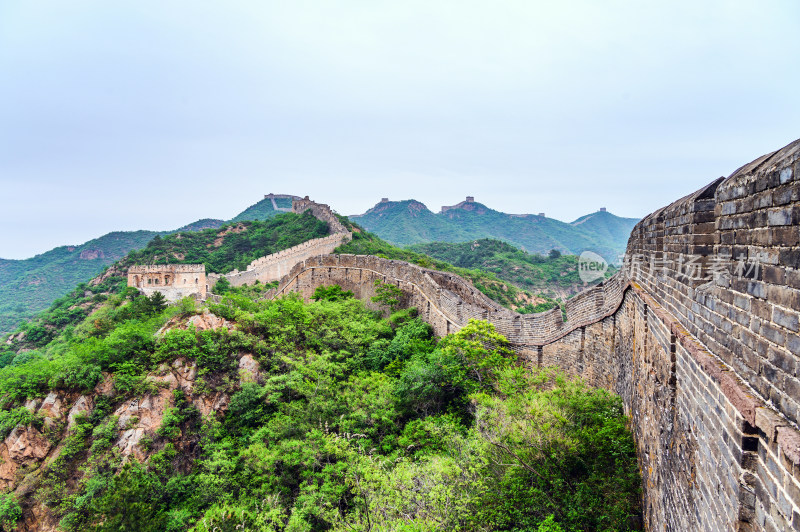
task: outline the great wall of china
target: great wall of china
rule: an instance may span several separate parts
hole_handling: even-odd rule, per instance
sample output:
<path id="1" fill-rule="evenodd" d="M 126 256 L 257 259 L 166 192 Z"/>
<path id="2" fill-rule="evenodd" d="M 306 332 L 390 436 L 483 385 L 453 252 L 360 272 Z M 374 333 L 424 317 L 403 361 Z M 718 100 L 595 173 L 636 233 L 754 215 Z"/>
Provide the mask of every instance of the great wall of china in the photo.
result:
<path id="1" fill-rule="evenodd" d="M 533 366 L 554 365 L 621 396 L 632 422 L 644 484 L 645 517 L 647 530 L 687 531 L 754 530 L 799 530 L 800 522 L 800 350 L 800 140 L 744 166 L 732 174 L 649 215 L 636 226 L 629 239 L 626 264 L 617 275 L 567 301 L 565 321 L 559 310 L 524 316 L 500 307 L 458 276 L 371 256 L 317 254 L 291 253 L 274 259 L 284 264 L 298 259 L 267 298 L 295 292 L 308 299 L 317 286 L 339 284 L 370 305 L 376 279 L 397 284 L 439 336 L 455 331 L 472 318 L 488 320 L 508 338 L 524 363 Z M 297 208 L 309 208 L 323 220 L 333 216 L 329 210 L 305 200 Z M 254 268 L 270 269 L 271 260 L 262 260 Z"/>

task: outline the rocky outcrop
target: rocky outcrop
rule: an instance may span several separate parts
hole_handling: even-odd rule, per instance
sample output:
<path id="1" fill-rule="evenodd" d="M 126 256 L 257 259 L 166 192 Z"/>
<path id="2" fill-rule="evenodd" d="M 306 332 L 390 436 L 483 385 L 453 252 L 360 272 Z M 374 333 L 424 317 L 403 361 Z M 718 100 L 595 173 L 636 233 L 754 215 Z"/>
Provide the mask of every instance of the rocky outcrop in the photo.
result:
<path id="1" fill-rule="evenodd" d="M 187 326 L 192 326 L 197 330 L 201 331 L 208 330 L 215 330 L 223 328 L 228 329 L 233 329 L 233 324 L 227 320 L 216 315 L 207 310 L 206 310 L 201 314 L 195 315 L 190 317 L 187 322 Z"/>
<path id="2" fill-rule="evenodd" d="M 251 354 L 244 354 L 239 361 L 239 377 L 242 382 L 258 382 L 260 375 L 258 363 Z"/>
<path id="3" fill-rule="evenodd" d="M 120 455 L 126 458 L 132 455 L 138 460 L 143 462 L 146 458 L 146 452 L 138 445 L 145 434 L 154 435 L 161 425 L 164 412 L 171 404 L 171 389 L 163 389 L 157 394 L 148 394 L 141 398 L 135 398 L 127 400 L 114 411 L 113 415 L 118 417 L 117 427 L 121 432 L 119 439 L 114 443 L 120 451 Z"/>
<path id="4" fill-rule="evenodd" d="M 88 417 L 93 409 L 94 403 L 92 397 L 81 395 L 71 408 L 67 416 L 67 428 L 72 428 L 79 416 L 84 417 Z"/>
<path id="5" fill-rule="evenodd" d="M 89 286 L 97 286 L 101 284 L 110 278 L 115 277 L 120 277 L 125 275 L 125 271 L 115 265 L 110 267 L 104 272 L 102 274 L 95 277 L 88 282 Z"/>
<path id="6" fill-rule="evenodd" d="M 83 260 L 92 260 L 101 259 L 105 258 L 105 254 L 102 250 L 98 249 L 87 249 L 80 252 L 79 258 Z"/>
<path id="7" fill-rule="evenodd" d="M 0 489 L 13 489 L 17 483 L 17 472 L 23 465 L 28 467 L 41 461 L 47 456 L 52 446 L 51 442 L 40 432 L 35 427 L 19 425 L 13 429 L 0 446 Z"/>

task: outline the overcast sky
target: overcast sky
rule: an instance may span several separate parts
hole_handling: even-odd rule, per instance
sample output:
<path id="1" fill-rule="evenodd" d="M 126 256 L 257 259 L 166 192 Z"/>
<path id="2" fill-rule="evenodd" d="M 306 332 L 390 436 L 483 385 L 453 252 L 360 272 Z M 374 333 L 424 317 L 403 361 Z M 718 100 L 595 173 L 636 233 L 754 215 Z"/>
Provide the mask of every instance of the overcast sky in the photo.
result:
<path id="1" fill-rule="evenodd" d="M 499 1 L 215 1 L 1 0 L 0 17 L 0 258 L 25 258 L 62 244 L 78 244 L 113 230 L 173 229 L 202 217 L 230 218 L 269 192 L 308 195 L 344 214 L 362 213 L 382 197 L 423 200 L 434 212 L 469 195 L 495 209 L 515 213 L 539 213 L 568 221 L 604 206 L 620 216 L 640 217 L 800 137 L 800 1 L 709 0 Z"/>

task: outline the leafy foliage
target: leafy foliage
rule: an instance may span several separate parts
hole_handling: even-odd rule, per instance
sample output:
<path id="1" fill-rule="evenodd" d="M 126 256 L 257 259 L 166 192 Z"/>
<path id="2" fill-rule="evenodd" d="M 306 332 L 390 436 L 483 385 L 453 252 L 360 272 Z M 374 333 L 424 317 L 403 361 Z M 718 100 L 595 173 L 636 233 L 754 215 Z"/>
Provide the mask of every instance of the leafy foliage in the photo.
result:
<path id="1" fill-rule="evenodd" d="M 5 531 L 10 531 L 16 529 L 16 524 L 22 516 L 22 510 L 14 495 L 5 493 L 7 494 L 0 494 L 0 527 Z"/>
<path id="2" fill-rule="evenodd" d="M 398 286 L 376 279 L 374 284 L 376 295 L 370 298 L 372 301 L 378 303 L 387 307 L 391 312 L 395 312 L 400 304 L 404 294 L 402 290 Z"/>
<path id="3" fill-rule="evenodd" d="M 475 321 L 439 341 L 411 309 L 397 310 L 385 319 L 338 287 L 326 287 L 311 304 L 294 295 L 275 300 L 260 300 L 260 293 L 232 290 L 208 310 L 235 323 L 235 329 L 202 330 L 181 326 L 196 307 L 187 304 L 164 307 L 163 302 L 125 290 L 109 296 L 80 321 L 47 330 L 50 340 L 29 352 L 19 353 L 0 372 L 0 428 L 39 423 L 22 402 L 55 391 L 92 388 L 106 371 L 115 384 L 109 396 L 98 396 L 90 417 L 77 416 L 72 428 L 52 428 L 61 450 L 57 457 L 41 466 L 42 481 L 33 496 L 51 509 L 65 530 L 263 530 L 267 531 L 334 530 L 475 530 L 484 531 L 629 530 L 638 528 L 640 487 L 634 450 L 619 398 L 551 371 L 520 368 L 506 340 L 487 322 Z M 180 360 L 198 367 L 191 397 L 179 387 L 174 390 L 159 426 L 138 442 L 144 461 L 129 457 L 124 464 L 114 443 L 122 430 L 113 412 L 125 401 L 160 392 L 149 375 Z M 194 403 L 204 395 L 229 396 L 228 408 L 202 418 Z M 238 363 L 246 353 L 260 364 L 257 378 L 242 379 Z M 389 307 L 396 294 L 386 292 Z"/>
<path id="4" fill-rule="evenodd" d="M 312 296 L 312 300 L 317 301 L 323 300 L 328 301 L 340 301 L 354 297 L 352 291 L 345 291 L 338 285 L 332 285 L 330 286 L 320 286 L 316 288 Z"/>

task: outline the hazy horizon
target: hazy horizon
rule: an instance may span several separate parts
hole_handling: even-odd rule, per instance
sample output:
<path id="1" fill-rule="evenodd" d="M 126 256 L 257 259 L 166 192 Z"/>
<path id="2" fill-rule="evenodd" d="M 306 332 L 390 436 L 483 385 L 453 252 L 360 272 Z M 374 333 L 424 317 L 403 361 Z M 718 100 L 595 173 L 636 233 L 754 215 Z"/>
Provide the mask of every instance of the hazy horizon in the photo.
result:
<path id="1" fill-rule="evenodd" d="M 557 4 L 516 0 L 492 5 L 471 1 L 364 3 L 352 1 L 276 3 L 238 0 L 220 4 L 189 2 L 75 2 L 6 0 L 0 9 L 0 187 L 0 258 L 26 259 L 61 245 L 77 245 L 115 230 L 171 230 L 201 218 L 228 219 L 271 192 L 307 195 L 345 214 L 363 213 L 382 198 L 419 200 L 435 212 L 470 195 L 495 210 L 512 213 L 539 213 L 568 222 L 603 207 L 620 217 L 639 218 L 799 138 L 800 108 L 795 101 L 800 75 L 787 61 L 800 49 L 800 4 L 787 0 L 757 4 L 741 1 L 646 3 L 627 0 Z"/>

